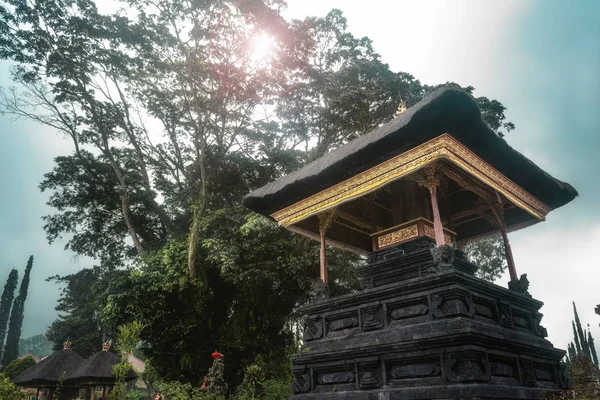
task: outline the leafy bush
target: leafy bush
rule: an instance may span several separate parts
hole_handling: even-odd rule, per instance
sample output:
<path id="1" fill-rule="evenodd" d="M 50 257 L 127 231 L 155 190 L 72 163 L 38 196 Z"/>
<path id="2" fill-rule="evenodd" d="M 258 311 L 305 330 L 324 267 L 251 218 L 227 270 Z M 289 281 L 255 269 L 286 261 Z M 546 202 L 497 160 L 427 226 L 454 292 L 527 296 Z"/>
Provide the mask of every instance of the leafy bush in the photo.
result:
<path id="1" fill-rule="evenodd" d="M 13 384 L 10 379 L 2 374 L 0 374 L 0 399 L 6 399 L 17 400 L 24 399 L 24 395 L 19 391 L 18 387 Z"/>
<path id="2" fill-rule="evenodd" d="M 19 374 L 28 369 L 32 366 L 36 364 L 36 361 L 30 355 L 22 359 L 16 359 L 9 363 L 6 367 L 2 372 L 4 376 L 8 377 L 11 381 L 15 379 Z"/>
<path id="3" fill-rule="evenodd" d="M 162 394 L 165 399 L 172 400 L 225 400 L 225 397 L 212 394 L 205 391 L 199 388 L 193 388 L 190 384 L 173 381 L 174 382 L 162 382 L 157 385 L 157 389 Z"/>

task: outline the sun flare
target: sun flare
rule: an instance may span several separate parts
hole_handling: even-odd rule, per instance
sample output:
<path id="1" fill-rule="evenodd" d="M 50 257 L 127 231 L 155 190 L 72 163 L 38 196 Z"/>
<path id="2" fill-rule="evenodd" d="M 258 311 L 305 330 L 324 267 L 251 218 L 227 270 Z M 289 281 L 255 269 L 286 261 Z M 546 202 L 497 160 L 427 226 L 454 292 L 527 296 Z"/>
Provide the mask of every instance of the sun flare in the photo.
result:
<path id="1" fill-rule="evenodd" d="M 253 39 L 251 43 L 251 58 L 257 61 L 261 61 L 266 59 L 274 52 L 275 48 L 275 43 L 274 38 L 266 34 L 262 34 Z"/>

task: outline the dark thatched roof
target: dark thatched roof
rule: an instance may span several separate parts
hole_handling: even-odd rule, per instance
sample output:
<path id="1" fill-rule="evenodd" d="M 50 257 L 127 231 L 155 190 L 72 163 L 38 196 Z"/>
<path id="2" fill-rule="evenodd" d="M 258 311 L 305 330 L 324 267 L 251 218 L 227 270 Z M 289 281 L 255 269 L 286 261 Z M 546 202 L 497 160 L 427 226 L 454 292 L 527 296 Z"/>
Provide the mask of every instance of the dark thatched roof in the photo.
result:
<path id="1" fill-rule="evenodd" d="M 56 385 L 63 373 L 67 374 L 78 365 L 84 361 L 83 357 L 69 349 L 65 349 L 54 353 L 20 374 L 14 380 L 15 384 L 22 387 L 39 387 L 52 386 Z"/>
<path id="2" fill-rule="evenodd" d="M 565 205 L 577 196 L 576 190 L 568 184 L 553 178 L 524 156 L 509 146 L 506 141 L 493 132 L 482 119 L 481 112 L 473 97 L 457 85 L 449 84 L 427 95 L 418 103 L 391 121 L 312 162 L 300 169 L 278 180 L 253 191 L 243 199 L 243 204 L 254 211 L 267 215 L 291 205 L 430 140 L 444 133 L 448 133 L 484 160 L 538 199 L 554 209 Z"/>
<path id="3" fill-rule="evenodd" d="M 109 351 L 101 351 L 94 354 L 74 368 L 65 378 L 65 383 L 73 385 L 82 384 L 115 384 L 115 377 L 112 369 L 114 365 L 120 362 L 120 357 L 116 354 Z M 131 369 L 126 377 L 127 382 L 135 379 L 139 376 Z"/>

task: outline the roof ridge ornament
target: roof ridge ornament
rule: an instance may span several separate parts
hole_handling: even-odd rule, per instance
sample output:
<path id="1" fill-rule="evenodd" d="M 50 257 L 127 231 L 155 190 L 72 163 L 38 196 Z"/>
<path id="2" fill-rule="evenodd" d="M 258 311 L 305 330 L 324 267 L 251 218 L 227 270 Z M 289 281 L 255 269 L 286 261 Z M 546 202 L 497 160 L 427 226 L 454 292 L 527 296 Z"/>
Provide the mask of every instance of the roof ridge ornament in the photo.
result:
<path id="1" fill-rule="evenodd" d="M 394 118 L 398 117 L 401 114 L 407 110 L 406 101 L 402 99 L 394 115 Z"/>
<path id="2" fill-rule="evenodd" d="M 106 341 L 104 343 L 103 341 L 102 350 L 104 352 L 108 352 L 110 350 L 111 344 L 110 342 Z"/>
<path id="3" fill-rule="evenodd" d="M 68 340 L 63 343 L 63 350 L 70 350 L 71 345 L 72 343 Z"/>

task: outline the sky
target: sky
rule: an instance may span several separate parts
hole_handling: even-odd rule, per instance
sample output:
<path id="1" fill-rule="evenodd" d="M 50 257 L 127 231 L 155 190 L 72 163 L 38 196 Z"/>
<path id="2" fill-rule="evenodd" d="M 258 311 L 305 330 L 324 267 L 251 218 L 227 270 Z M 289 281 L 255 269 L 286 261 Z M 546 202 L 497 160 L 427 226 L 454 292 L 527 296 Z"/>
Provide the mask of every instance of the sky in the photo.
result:
<path id="1" fill-rule="evenodd" d="M 475 94 L 499 100 L 508 108 L 506 115 L 517 127 L 505 137 L 508 143 L 558 179 L 571 183 L 579 192 L 579 197 L 572 203 L 551 213 L 545 222 L 510 235 L 518 273 L 528 273 L 531 295 L 545 303 L 542 322 L 555 346 L 563 349 L 571 339 L 572 300 L 576 302 L 582 322 L 590 324 L 593 335 L 600 338 L 600 318 L 592 310 L 600 301 L 598 288 L 600 273 L 597 267 L 597 250 L 600 246 L 600 211 L 598 207 L 600 162 L 600 2 L 593 0 L 510 0 L 496 1 L 464 0 L 368 0 L 288 0 L 287 17 L 302 18 L 309 15 L 323 16 L 333 8 L 341 9 L 347 18 L 350 31 L 357 36 L 369 36 L 383 60 L 394 70 L 409 72 L 424 83 L 435 84 L 451 81 L 476 87 Z M 30 253 L 35 257 L 22 337 L 42 333 L 57 315 L 54 309 L 59 292 L 55 284 L 44 281 L 50 275 L 71 273 L 93 264 L 93 260 L 75 257 L 73 253 L 63 250 L 64 243 L 47 244 L 41 217 L 52 212 L 45 204 L 48 194 L 39 192 L 37 187 L 46 172 L 52 168 L 54 157 L 71 152 L 70 144 L 53 131 L 30 122 L 0 116 L 0 184 L 3 194 L 0 198 L 0 282 L 4 282 L 11 268 L 18 268 L 21 275 Z M 0 86 L 10 86 L 9 64 L 0 63 Z M 506 287 L 509 276 L 505 276 L 496 283 Z"/>

